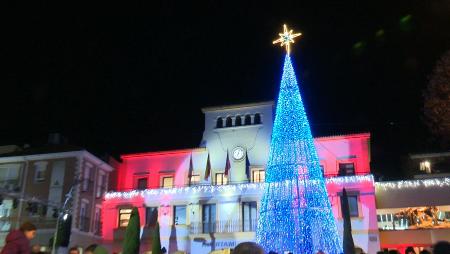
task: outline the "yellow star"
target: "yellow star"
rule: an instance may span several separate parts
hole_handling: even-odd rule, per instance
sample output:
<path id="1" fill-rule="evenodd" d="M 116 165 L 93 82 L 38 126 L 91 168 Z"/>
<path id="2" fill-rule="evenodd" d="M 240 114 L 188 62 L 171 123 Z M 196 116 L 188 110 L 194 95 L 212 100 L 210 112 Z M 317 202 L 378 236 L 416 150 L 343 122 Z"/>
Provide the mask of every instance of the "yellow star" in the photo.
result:
<path id="1" fill-rule="evenodd" d="M 286 46 L 287 55 L 288 54 L 290 53 L 290 44 L 295 42 L 294 41 L 293 38 L 300 36 L 301 36 L 301 33 L 299 33 L 293 34 L 293 30 L 289 30 L 289 32 L 285 23 L 283 26 L 283 33 L 279 33 L 280 38 L 272 42 L 275 44 L 280 43 L 280 46 Z"/>

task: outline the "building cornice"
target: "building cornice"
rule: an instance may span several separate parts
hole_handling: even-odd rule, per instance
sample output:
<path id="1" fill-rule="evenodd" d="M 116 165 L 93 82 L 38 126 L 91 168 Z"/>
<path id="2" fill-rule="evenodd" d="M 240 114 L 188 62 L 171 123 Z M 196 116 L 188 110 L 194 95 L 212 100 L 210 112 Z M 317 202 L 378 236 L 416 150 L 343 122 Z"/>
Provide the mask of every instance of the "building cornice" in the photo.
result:
<path id="1" fill-rule="evenodd" d="M 220 106 L 205 107 L 201 109 L 203 113 L 211 112 L 216 111 L 225 111 L 235 109 L 249 108 L 263 106 L 272 106 L 274 105 L 274 101 L 265 101 L 263 102 L 259 102 L 243 104 L 226 105 Z"/>
<path id="2" fill-rule="evenodd" d="M 121 155 L 122 160 L 126 159 L 130 159 L 143 157 L 160 156 L 170 155 L 179 154 L 187 154 L 197 152 L 203 152 L 208 150 L 205 148 L 189 148 L 191 149 L 186 149 L 170 150 L 162 151 L 148 152 L 129 154 Z"/>
<path id="3" fill-rule="evenodd" d="M 30 155 L 26 155 L 6 157 L 0 157 L 0 163 L 6 163 L 23 162 L 27 161 L 46 160 L 55 159 L 72 158 L 76 158 L 80 156 L 88 158 L 90 161 L 94 162 L 97 166 L 101 167 L 109 172 L 114 170 L 109 164 L 103 161 L 89 152 L 85 150 L 81 150 L 77 151 L 64 152 L 54 153 L 38 154 Z"/>
<path id="4" fill-rule="evenodd" d="M 366 132 L 362 133 L 356 133 L 339 135 L 325 136 L 315 137 L 314 140 L 317 141 L 324 141 L 340 139 L 344 139 L 361 138 L 370 138 L 370 134 L 369 132 Z"/>

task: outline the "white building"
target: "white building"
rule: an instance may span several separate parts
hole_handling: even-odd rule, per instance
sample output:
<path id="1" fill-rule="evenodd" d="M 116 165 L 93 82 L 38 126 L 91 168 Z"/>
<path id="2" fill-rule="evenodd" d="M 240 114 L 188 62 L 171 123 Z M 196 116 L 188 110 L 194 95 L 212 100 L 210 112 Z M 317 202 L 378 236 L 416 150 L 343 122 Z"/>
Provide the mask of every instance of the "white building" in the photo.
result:
<path id="1" fill-rule="evenodd" d="M 200 148 L 122 155 L 122 163 L 117 172 L 117 187 L 119 191 L 108 193 L 103 204 L 103 242 L 113 251 L 120 251 L 125 229 L 133 206 L 139 209 L 142 232 L 141 252 L 151 250 L 151 234 L 156 216 L 160 224 L 162 245 L 171 253 L 178 251 L 197 254 L 208 253 L 214 250 L 232 248 L 240 242 L 255 240 L 255 233 L 263 187 L 265 169 L 269 151 L 274 113 L 272 102 L 264 102 L 230 106 L 204 108 L 205 120 L 205 128 Z M 373 178 L 370 174 L 370 133 L 315 138 L 315 142 L 322 168 L 327 179 L 327 187 L 334 214 L 340 231 L 342 234 L 342 218 L 340 210 L 340 194 L 344 186 L 349 194 L 349 199 L 355 245 L 361 247 L 367 253 L 375 253 L 380 247 L 375 204 L 375 191 Z"/>

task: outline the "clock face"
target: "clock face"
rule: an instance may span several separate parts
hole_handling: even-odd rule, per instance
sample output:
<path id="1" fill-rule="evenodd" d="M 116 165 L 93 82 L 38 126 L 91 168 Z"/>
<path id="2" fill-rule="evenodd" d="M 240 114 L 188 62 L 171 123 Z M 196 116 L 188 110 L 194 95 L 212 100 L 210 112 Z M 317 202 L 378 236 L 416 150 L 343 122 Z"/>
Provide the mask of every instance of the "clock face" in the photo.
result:
<path id="1" fill-rule="evenodd" d="M 244 149 L 241 147 L 236 147 L 235 149 L 234 147 L 233 153 L 233 157 L 235 160 L 239 160 L 243 159 L 244 155 Z"/>

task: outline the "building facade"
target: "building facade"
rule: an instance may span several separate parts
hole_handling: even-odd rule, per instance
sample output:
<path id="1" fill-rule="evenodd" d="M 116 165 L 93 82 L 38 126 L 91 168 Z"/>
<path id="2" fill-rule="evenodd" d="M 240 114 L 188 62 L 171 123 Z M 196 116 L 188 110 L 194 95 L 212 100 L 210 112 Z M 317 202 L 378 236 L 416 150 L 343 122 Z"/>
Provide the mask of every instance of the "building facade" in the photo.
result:
<path id="1" fill-rule="evenodd" d="M 29 221 L 36 225 L 38 229 L 36 238 L 32 241 L 43 246 L 48 246 L 55 232 L 57 217 L 61 215 L 61 209 L 68 194 L 73 195 L 69 202 L 69 211 L 72 217 L 72 230 L 70 244 L 84 246 L 89 242 L 101 241 L 101 204 L 103 195 L 107 190 L 108 176 L 114 170 L 111 166 L 85 150 L 73 147 L 50 146 L 40 149 L 26 149 L 0 155 L 0 193 L 2 200 L 0 207 L 0 246 L 4 246 L 4 240 L 9 231 L 16 229 L 24 222 Z"/>
<path id="2" fill-rule="evenodd" d="M 242 241 L 254 241 L 267 160 L 270 146 L 273 120 L 273 102 L 249 104 L 206 108 L 202 110 L 205 115 L 205 128 L 200 148 L 169 151 L 121 155 L 122 162 L 117 172 L 117 191 L 107 193 L 102 207 L 103 221 L 102 227 L 103 241 L 112 251 L 120 251 L 125 229 L 128 223 L 132 207 L 138 207 L 141 224 L 141 252 L 151 250 L 151 234 L 156 221 L 159 221 L 162 245 L 171 253 L 179 252 L 200 254 L 222 249 L 232 248 Z M 315 138 L 315 142 L 324 176 L 327 178 L 327 189 L 339 230 L 342 235 L 343 223 L 340 207 L 340 196 L 344 187 L 348 191 L 355 245 L 370 253 L 376 252 L 380 247 L 375 202 L 375 187 L 373 178 L 370 172 L 370 133 Z"/>
<path id="3" fill-rule="evenodd" d="M 384 182 L 377 182 L 375 186 L 376 193 L 377 215 L 378 224 L 380 232 L 381 248 L 389 248 L 398 249 L 402 252 L 409 246 L 416 248 L 416 252 L 424 248 L 429 250 L 437 241 L 449 241 L 450 235 L 450 153 L 444 152 L 445 153 L 410 154 L 404 164 L 404 171 L 412 177 L 408 180 Z"/>

